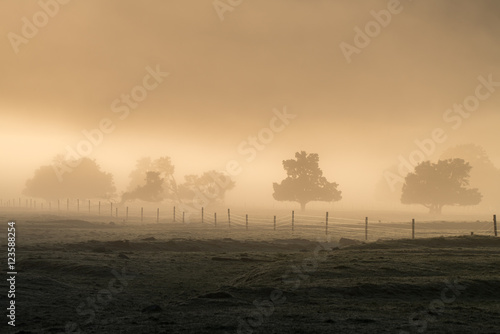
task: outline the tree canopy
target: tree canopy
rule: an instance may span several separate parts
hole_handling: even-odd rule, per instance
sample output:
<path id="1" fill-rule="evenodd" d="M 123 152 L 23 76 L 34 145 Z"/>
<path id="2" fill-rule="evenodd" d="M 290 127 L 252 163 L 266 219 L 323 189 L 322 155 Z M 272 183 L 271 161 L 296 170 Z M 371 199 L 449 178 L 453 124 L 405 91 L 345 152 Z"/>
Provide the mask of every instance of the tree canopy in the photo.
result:
<path id="1" fill-rule="evenodd" d="M 175 168 L 169 157 L 166 156 L 153 160 L 149 157 L 145 157 L 138 160 L 136 164 L 136 168 L 130 173 L 130 181 L 127 192 L 123 193 L 121 202 L 123 203 L 129 200 L 134 200 L 136 199 L 151 202 L 159 202 L 167 198 L 172 198 L 176 190 L 176 185 L 173 176 Z"/>
<path id="2" fill-rule="evenodd" d="M 127 192 L 123 193 L 121 203 L 131 200 L 138 200 L 152 202 L 160 202 L 167 199 L 177 202 L 187 204 L 191 204 L 203 202 L 204 206 L 212 205 L 223 202 L 227 190 L 233 189 L 235 184 L 228 175 L 213 170 L 206 172 L 201 175 L 188 175 L 184 177 L 184 182 L 178 185 L 174 178 L 174 167 L 169 157 L 162 157 L 156 160 L 146 157 L 138 160 L 135 169 L 130 174 L 131 180 Z"/>
<path id="3" fill-rule="evenodd" d="M 342 200 L 341 191 L 337 190 L 338 184 L 333 182 L 328 182 L 322 171 L 319 167 L 319 155 L 314 153 L 308 154 L 304 151 L 295 153 L 295 159 L 283 160 L 283 167 L 287 173 L 287 177 L 280 183 L 273 183 L 273 190 L 274 188 L 273 198 L 278 201 L 287 201 L 298 202 L 301 206 L 301 210 L 305 210 L 306 204 L 312 201 L 324 201 L 329 202 Z"/>
<path id="4" fill-rule="evenodd" d="M 212 206 L 223 202 L 227 191 L 233 189 L 236 183 L 231 179 L 229 175 L 212 170 L 199 175 L 185 175 L 185 182 L 178 186 L 178 196 L 187 203 L 192 204 L 196 202 L 201 202 L 203 206 Z"/>
<path id="5" fill-rule="evenodd" d="M 108 173 L 102 171 L 95 161 L 88 158 L 83 158 L 77 161 L 71 161 L 71 164 L 75 166 L 70 172 L 65 173 L 64 177 L 59 179 L 55 171 L 55 166 L 62 163 L 66 163 L 62 157 L 59 156 L 54 159 L 54 163 L 51 165 L 42 166 L 35 171 L 33 178 L 27 180 L 23 194 L 25 195 L 49 200 L 63 198 L 109 198 L 113 196 L 115 192 L 115 188 L 112 174 Z"/>
<path id="6" fill-rule="evenodd" d="M 462 159 L 448 159 L 446 160 L 440 160 L 436 163 L 432 163 L 428 161 L 423 162 L 416 166 L 414 172 L 410 173 L 406 176 L 401 198 L 402 204 L 421 204 L 428 208 L 430 213 L 440 214 L 444 205 L 475 205 L 480 203 L 482 196 L 476 188 L 468 188 L 469 184 L 469 174 L 472 167 Z"/>
<path id="7" fill-rule="evenodd" d="M 163 183 L 164 179 L 160 177 L 160 173 L 155 171 L 146 172 L 145 184 L 137 186 L 133 191 L 125 192 L 122 196 L 122 203 L 123 203 L 129 200 L 139 199 L 140 200 L 150 202 L 159 202 L 163 200 L 163 192 L 164 194 Z"/>
<path id="8" fill-rule="evenodd" d="M 495 166 L 483 147 L 473 144 L 462 144 L 448 149 L 441 155 L 440 159 L 461 158 L 468 162 L 472 168 L 470 174 L 470 186 L 474 188 L 478 188 L 483 196 L 482 200 L 480 204 L 486 209 L 493 210 L 498 204 L 498 200 L 500 197 L 500 169 Z"/>

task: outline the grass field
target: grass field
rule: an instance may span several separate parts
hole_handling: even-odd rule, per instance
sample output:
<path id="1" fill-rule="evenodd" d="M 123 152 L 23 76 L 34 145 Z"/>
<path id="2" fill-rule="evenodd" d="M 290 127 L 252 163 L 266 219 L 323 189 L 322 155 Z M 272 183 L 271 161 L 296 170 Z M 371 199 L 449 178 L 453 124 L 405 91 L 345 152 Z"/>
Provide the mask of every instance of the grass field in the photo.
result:
<path id="1" fill-rule="evenodd" d="M 209 224 L 127 224 L 110 221 L 67 219 L 58 216 L 26 214 L 16 221 L 16 327 L 7 326 L 5 316 L 2 326 L 9 333 L 327 333 L 500 333 L 499 313 L 500 269 L 500 239 L 485 235 L 424 238 L 421 234 L 416 240 L 386 237 L 383 241 L 371 237 L 367 244 L 351 239 L 364 239 L 364 229 L 359 234 L 360 238 L 352 237 L 337 226 L 327 236 L 322 229 L 300 229 L 300 221 L 293 233 L 288 228 L 276 230 L 256 226 L 246 231 L 244 226 L 213 226 Z M 462 222 L 455 226 L 457 231 L 468 230 L 482 222 Z M 5 280 L 1 280 L 2 308 L 7 308 L 5 297 L 9 289 Z M 2 251 L 6 251 L 6 238 L 2 238 Z M 436 232 L 437 221 L 428 229 Z"/>

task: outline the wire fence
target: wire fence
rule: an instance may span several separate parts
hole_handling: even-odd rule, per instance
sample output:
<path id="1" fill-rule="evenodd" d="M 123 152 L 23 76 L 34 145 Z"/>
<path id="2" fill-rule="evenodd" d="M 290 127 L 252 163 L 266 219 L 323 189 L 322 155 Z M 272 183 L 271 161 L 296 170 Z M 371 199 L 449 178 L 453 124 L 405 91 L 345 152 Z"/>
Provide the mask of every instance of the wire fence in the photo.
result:
<path id="1" fill-rule="evenodd" d="M 327 211 L 324 215 L 298 214 L 294 211 L 277 215 L 257 213 L 245 213 L 241 211 L 233 212 L 229 209 L 218 212 L 201 208 L 195 212 L 184 212 L 175 206 L 165 207 L 159 207 L 151 204 L 127 206 L 112 202 L 83 199 L 71 199 L 48 201 L 43 201 L 31 199 L 0 199 L 0 207 L 53 215 L 63 218 L 108 218 L 118 222 L 134 224 L 148 224 L 185 223 L 185 228 L 200 229 L 229 229 L 235 232 L 243 232 L 273 233 L 277 236 L 281 234 L 288 236 L 311 238 L 321 235 L 329 235 L 334 237 L 370 241 L 382 239 L 425 238 L 441 236 L 484 235 L 497 236 L 496 214 L 490 221 L 480 220 L 466 222 L 446 221 L 416 221 L 412 217 L 406 221 L 392 222 L 383 221 L 366 217 L 342 217 Z"/>

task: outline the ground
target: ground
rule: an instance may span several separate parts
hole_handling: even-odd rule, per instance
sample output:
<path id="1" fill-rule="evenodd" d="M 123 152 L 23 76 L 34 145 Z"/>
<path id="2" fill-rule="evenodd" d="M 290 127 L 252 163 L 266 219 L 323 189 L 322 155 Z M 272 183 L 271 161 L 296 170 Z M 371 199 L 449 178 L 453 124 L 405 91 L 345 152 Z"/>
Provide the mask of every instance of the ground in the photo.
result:
<path id="1" fill-rule="evenodd" d="M 190 226 L 153 224 L 139 226 L 61 219 L 43 216 L 17 221 L 16 327 L 7 326 L 5 315 L 1 333 L 301 333 L 500 333 L 500 256 L 500 238 L 485 236 L 466 236 L 387 240 L 364 243 L 325 237 L 316 239 L 277 235 L 236 237 L 220 229 L 219 234 L 201 233 L 196 224 Z M 7 283 L 1 280 L 2 310 L 6 308 Z M 183 231 L 174 235 L 173 230 Z M 7 249 L 3 240 L 2 249 Z"/>

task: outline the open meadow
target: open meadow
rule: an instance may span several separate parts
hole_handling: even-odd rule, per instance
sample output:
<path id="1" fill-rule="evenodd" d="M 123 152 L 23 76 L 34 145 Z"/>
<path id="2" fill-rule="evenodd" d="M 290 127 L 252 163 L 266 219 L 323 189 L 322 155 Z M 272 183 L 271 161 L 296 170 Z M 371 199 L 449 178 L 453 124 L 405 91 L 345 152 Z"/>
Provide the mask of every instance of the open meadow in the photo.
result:
<path id="1" fill-rule="evenodd" d="M 208 222 L 125 223 L 97 217 L 85 219 L 55 215 L 17 212 L 16 225 L 16 326 L 8 329 L 9 333 L 339 333 L 498 333 L 500 329 L 499 313 L 500 267 L 500 239 L 479 233 L 485 222 L 455 223 L 458 229 L 477 231 L 474 235 L 432 237 L 371 239 L 365 243 L 363 226 L 356 237 L 348 226 L 343 229 L 333 223 L 329 235 L 320 224 L 317 229 L 302 228 L 298 220 L 293 233 L 289 227 L 255 226 L 247 231 L 246 226 L 222 221 L 216 227 Z M 438 227 L 445 223 L 421 223 L 420 229 L 439 234 Z M 397 231 L 399 224 L 387 222 L 386 228 Z M 10 287 L 2 280 L 1 289 L 4 296 Z M 6 213 L 1 218 L 6 224 L 12 213 Z M 2 238 L 2 252 L 6 249 L 6 238 Z"/>

